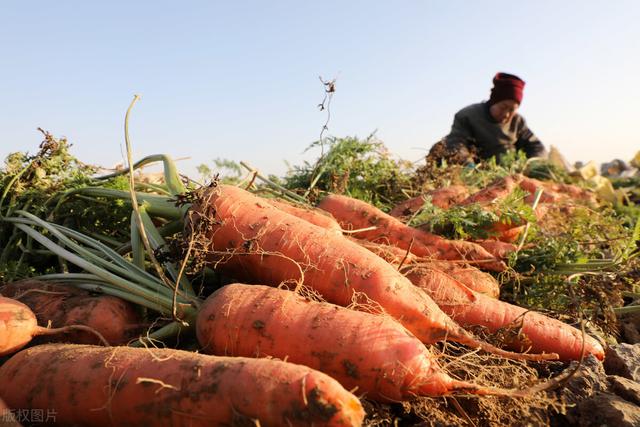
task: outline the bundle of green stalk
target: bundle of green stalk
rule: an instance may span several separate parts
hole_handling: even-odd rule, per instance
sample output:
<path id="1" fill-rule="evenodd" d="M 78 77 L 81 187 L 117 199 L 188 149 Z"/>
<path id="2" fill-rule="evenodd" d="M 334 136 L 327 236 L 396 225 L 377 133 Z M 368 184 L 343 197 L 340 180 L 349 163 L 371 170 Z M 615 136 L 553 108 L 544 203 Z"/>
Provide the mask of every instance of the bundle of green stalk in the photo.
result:
<path id="1" fill-rule="evenodd" d="M 118 201 L 80 195 L 68 200 L 64 195 L 86 187 L 126 191 L 130 190 L 130 180 L 120 172 L 102 177 L 95 176 L 100 168 L 84 164 L 70 154 L 70 145 L 65 138 L 58 139 L 43 130 L 44 140 L 36 154 L 14 153 L 7 157 L 4 167 L 0 168 L 0 216 L 12 216 L 16 210 L 25 210 L 50 222 L 61 224 L 95 238 L 115 248 L 129 241 L 129 227 L 131 206 Z M 66 268 L 64 261 L 47 251 L 34 247 L 32 239 L 6 223 L 0 223 L 0 280 L 9 281 Z M 165 167 L 165 184 L 161 185 L 137 182 L 134 189 L 151 194 L 171 195 L 185 190 L 172 161 L 163 154 L 142 159 L 133 167 L 140 168 L 153 162 L 162 161 Z M 66 199 L 64 203 L 59 203 L 61 198 Z"/>
<path id="2" fill-rule="evenodd" d="M 95 173 L 96 169 L 80 162 L 69 154 L 69 145 L 65 139 L 56 139 L 48 133 L 41 130 L 44 135 L 44 140 L 35 155 L 31 156 L 26 153 L 13 153 L 6 157 L 4 167 L 0 169 L 0 216 L 11 216 L 17 209 L 24 209 L 43 217 L 47 215 L 47 209 L 51 196 L 59 191 L 88 185 L 91 176 Z M 30 240 L 26 239 L 9 224 L 0 223 L 0 279 L 11 280 L 17 277 L 29 276 L 36 272 L 42 272 L 53 266 L 52 262 L 33 255 L 43 255 L 35 253 Z M 70 206 L 70 210 L 78 208 L 78 204 Z"/>

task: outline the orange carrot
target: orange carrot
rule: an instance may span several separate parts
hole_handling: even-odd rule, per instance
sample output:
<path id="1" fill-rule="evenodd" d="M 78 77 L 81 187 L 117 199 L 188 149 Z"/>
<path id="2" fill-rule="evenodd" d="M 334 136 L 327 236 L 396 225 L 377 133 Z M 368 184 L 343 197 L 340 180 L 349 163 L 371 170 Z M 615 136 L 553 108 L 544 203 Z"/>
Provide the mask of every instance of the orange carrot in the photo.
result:
<path id="1" fill-rule="evenodd" d="M 216 357 L 178 350 L 119 347 L 108 348 L 66 344 L 48 344 L 30 348 L 15 355 L 0 368 L 0 396 L 13 408 L 48 408 L 55 412 L 56 423 L 62 425 L 105 426 L 220 426 L 243 425 L 280 426 L 360 426 L 365 415 L 359 400 L 328 376 L 304 366 L 268 359 Z"/>
<path id="2" fill-rule="evenodd" d="M 493 183 L 481 190 L 473 194 L 458 204 L 464 206 L 476 203 L 488 209 L 492 209 L 490 205 L 512 193 L 526 178 L 518 173 L 513 175 L 497 179 Z M 508 223 L 496 222 L 489 231 L 494 239 L 509 243 L 514 243 L 519 239 L 526 226 L 521 219 L 513 223 Z M 533 203 L 533 197 L 535 191 L 531 194 L 531 198 L 524 199 L 528 203 Z M 536 215 L 538 216 L 538 209 L 536 209 Z M 496 253 L 489 251 L 494 255 Z"/>
<path id="3" fill-rule="evenodd" d="M 74 330 L 80 330 L 92 332 L 90 328 L 81 325 L 67 326 L 63 328 L 51 329 L 38 326 L 35 314 L 25 305 L 18 301 L 8 298 L 0 296 L 0 356 L 10 354 L 19 350 L 29 343 L 35 336 L 42 335 L 65 333 Z M 93 331 L 104 342 L 104 338 Z"/>
<path id="4" fill-rule="evenodd" d="M 493 239 L 504 242 L 509 243 L 513 243 L 517 241 L 525 230 L 526 226 L 520 219 L 517 223 L 510 223 L 510 224 L 499 222 L 494 223 L 490 230 L 490 234 Z"/>
<path id="5" fill-rule="evenodd" d="M 554 191 L 550 189 L 541 181 L 527 177 L 523 177 L 519 184 L 522 189 L 529 193 L 529 194 L 525 200 L 529 203 L 533 202 L 535 194 L 538 189 L 542 189 L 543 191 L 540 197 L 540 203 L 555 203 L 559 202 L 563 197 Z"/>
<path id="6" fill-rule="evenodd" d="M 492 298 L 498 298 L 500 291 L 500 285 L 494 277 L 487 273 L 481 271 L 473 266 L 443 261 L 427 261 L 414 263 L 414 265 L 423 269 L 435 272 L 439 275 L 444 275 L 450 277 L 466 286 L 474 291 L 488 296 Z M 412 269 L 414 266 L 406 266 L 401 272 Z"/>
<path id="7" fill-rule="evenodd" d="M 407 250 L 394 246 L 381 243 L 377 243 L 365 240 L 351 239 L 356 243 L 375 254 L 397 268 L 402 265 L 407 265 L 412 264 L 421 260 L 421 258 Z"/>
<path id="8" fill-rule="evenodd" d="M 574 185 L 547 181 L 541 181 L 533 178 L 523 177 L 519 185 L 526 191 L 530 193 L 531 198 L 538 188 L 542 188 L 544 190 L 541 197 L 541 202 L 554 203 L 564 200 L 574 201 L 577 200 L 593 204 L 597 203 L 594 193 L 590 191 Z"/>
<path id="9" fill-rule="evenodd" d="M 460 206 L 464 206 L 476 203 L 482 205 L 486 205 L 495 201 L 503 198 L 510 194 L 519 184 L 523 177 L 520 175 L 514 175 L 497 179 L 486 187 L 471 195 L 459 203 Z"/>
<path id="10" fill-rule="evenodd" d="M 530 350 L 534 352 L 550 352 L 557 353 L 561 360 L 580 360 L 583 343 L 585 354 L 593 354 L 600 359 L 604 359 L 604 350 L 596 340 L 586 334 L 583 341 L 581 331 L 560 321 L 537 312 L 496 300 L 476 292 L 449 277 L 434 275 L 432 271 L 415 268 L 406 275 L 414 284 L 428 293 L 443 311 L 465 327 L 474 326 L 482 326 L 493 332 L 509 326 L 519 326 L 519 336 L 508 345 L 517 351 Z"/>
<path id="11" fill-rule="evenodd" d="M 424 204 L 425 200 L 425 196 L 430 197 L 431 203 L 435 206 L 445 209 L 464 200 L 469 195 L 467 187 L 460 185 L 452 185 L 452 186 L 440 188 L 429 191 L 424 194 L 407 200 L 395 206 L 389 213 L 392 217 L 400 218 L 409 217 L 416 213 Z"/>
<path id="12" fill-rule="evenodd" d="M 0 290 L 0 295 L 19 300 L 30 308 L 35 314 L 41 326 L 50 325 L 53 329 L 71 325 L 85 325 L 101 334 L 107 341 L 113 345 L 125 344 L 137 336 L 141 329 L 142 321 L 141 317 L 133 305 L 116 297 L 105 295 L 92 295 L 86 291 L 69 286 L 59 285 L 33 280 L 25 280 L 4 285 Z M 64 335 L 48 336 L 43 341 L 55 341 L 62 338 L 66 341 L 82 344 L 96 344 L 100 343 L 95 334 L 77 330 Z"/>
<path id="13" fill-rule="evenodd" d="M 327 212 L 317 208 L 310 208 L 298 206 L 279 199 L 264 199 L 277 208 L 307 221 L 313 224 L 334 232 L 337 234 L 342 235 L 342 230 L 338 222 Z"/>
<path id="14" fill-rule="evenodd" d="M 479 240 L 474 242 L 481 246 L 486 250 L 497 258 L 502 259 L 507 259 L 511 253 L 515 252 L 518 247 L 514 244 L 499 240 L 492 240 L 489 239 L 485 240 Z"/>
<path id="15" fill-rule="evenodd" d="M 211 294 L 200 309 L 196 323 L 198 340 L 206 353 L 234 356 L 255 357 L 276 357 L 322 371 L 336 379 L 347 389 L 356 389 L 370 400 L 399 401 L 421 396 L 435 396 L 447 394 L 457 390 L 480 394 L 508 394 L 506 390 L 489 389 L 453 379 L 443 372 L 425 346 L 399 323 L 389 317 L 355 311 L 328 303 L 311 301 L 290 291 L 256 285 L 230 284 Z"/>
<path id="16" fill-rule="evenodd" d="M 555 203 L 561 200 L 562 196 L 557 193 L 551 183 L 547 183 L 526 177 L 520 174 L 513 175 L 497 179 L 493 183 L 481 190 L 471 195 L 457 205 L 464 206 L 475 203 L 486 206 L 511 194 L 518 186 L 530 194 L 523 200 L 527 203 L 531 204 L 534 202 L 535 194 L 538 188 L 543 188 L 538 205 L 535 210 L 536 217 L 539 221 L 544 215 L 547 209 L 542 205 L 545 203 Z M 504 231 L 518 225 L 516 224 L 496 224 L 497 231 Z"/>
<path id="17" fill-rule="evenodd" d="M 439 271 L 453 277 L 470 288 L 478 292 L 497 298 L 500 290 L 499 285 L 495 278 L 489 274 L 481 271 L 471 265 L 445 261 L 437 261 L 420 258 L 398 247 L 365 241 L 357 241 L 360 245 L 364 247 L 385 260 L 397 269 L 402 267 L 409 268 L 416 265 L 426 268 Z"/>
<path id="18" fill-rule="evenodd" d="M 375 230 L 368 230 L 354 233 L 354 237 L 375 242 L 390 244 L 410 251 L 418 256 L 429 257 L 442 260 L 466 260 L 473 263 L 477 263 L 479 267 L 502 272 L 506 267 L 504 263 L 496 259 L 480 246 L 470 242 L 453 240 L 449 240 L 406 225 L 397 219 L 386 214 L 368 203 L 345 196 L 335 195 L 329 195 L 322 200 L 318 207 L 331 213 L 339 222 L 343 229 L 365 229 L 375 225 Z"/>
<path id="19" fill-rule="evenodd" d="M 388 314 L 397 319 L 423 342 L 432 343 L 446 338 L 513 358 L 552 358 L 556 355 L 517 355 L 503 351 L 478 340 L 446 316 L 428 296 L 382 259 L 351 241 L 277 209 L 248 192 L 236 187 L 222 185 L 205 189 L 200 199 L 195 201 L 189 213 L 187 226 L 190 232 L 196 234 L 198 240 L 207 242 L 204 255 L 209 264 L 240 281 L 277 286 L 283 283 L 302 284 L 319 292 L 327 301 L 344 306 L 349 305 L 362 294 L 381 305 Z"/>

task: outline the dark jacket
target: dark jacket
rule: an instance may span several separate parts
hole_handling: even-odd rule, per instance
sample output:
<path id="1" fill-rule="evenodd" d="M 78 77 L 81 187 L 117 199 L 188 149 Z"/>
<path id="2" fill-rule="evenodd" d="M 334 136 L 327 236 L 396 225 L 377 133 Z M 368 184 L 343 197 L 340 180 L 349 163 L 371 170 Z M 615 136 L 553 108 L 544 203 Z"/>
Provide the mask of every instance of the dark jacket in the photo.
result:
<path id="1" fill-rule="evenodd" d="M 546 153 L 543 145 L 527 126 L 523 117 L 516 113 L 507 124 L 501 124 L 495 121 L 490 114 L 488 104 L 484 102 L 468 106 L 456 113 L 450 134 L 446 138 L 446 145 L 448 150 L 468 152 L 471 145 L 475 146 L 478 156 L 483 159 L 498 156 L 512 149 L 523 150 L 527 157 L 540 157 Z"/>

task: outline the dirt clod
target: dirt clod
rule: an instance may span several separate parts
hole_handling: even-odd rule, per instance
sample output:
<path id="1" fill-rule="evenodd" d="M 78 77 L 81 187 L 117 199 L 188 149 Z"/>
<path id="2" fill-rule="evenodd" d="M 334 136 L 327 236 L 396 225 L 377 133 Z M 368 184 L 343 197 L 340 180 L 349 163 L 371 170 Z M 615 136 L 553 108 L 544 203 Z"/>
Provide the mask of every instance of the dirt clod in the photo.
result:
<path id="1" fill-rule="evenodd" d="M 570 404 L 575 404 L 586 398 L 593 396 L 596 392 L 607 391 L 608 385 L 606 374 L 603 365 L 598 359 L 589 354 L 582 362 L 576 373 L 568 380 L 565 387 L 559 391 L 563 400 Z M 566 370 L 572 371 L 579 362 L 574 360 Z"/>
<path id="2" fill-rule="evenodd" d="M 612 346 L 607 349 L 604 365 L 606 372 L 611 375 L 617 375 L 640 382 L 640 344 L 631 345 L 631 344 L 622 343 L 615 346 Z"/>
<path id="3" fill-rule="evenodd" d="M 633 381 L 623 377 L 615 376 L 609 376 L 609 387 L 612 392 L 628 401 L 637 405 L 640 405 L 640 383 Z M 640 407 L 638 409 L 640 412 Z"/>
<path id="4" fill-rule="evenodd" d="M 586 427 L 597 426 L 636 427 L 640 425 L 640 408 L 633 404 L 616 395 L 608 393 L 598 393 L 592 397 L 581 402 L 577 408 L 579 415 L 577 421 L 577 425 Z"/>

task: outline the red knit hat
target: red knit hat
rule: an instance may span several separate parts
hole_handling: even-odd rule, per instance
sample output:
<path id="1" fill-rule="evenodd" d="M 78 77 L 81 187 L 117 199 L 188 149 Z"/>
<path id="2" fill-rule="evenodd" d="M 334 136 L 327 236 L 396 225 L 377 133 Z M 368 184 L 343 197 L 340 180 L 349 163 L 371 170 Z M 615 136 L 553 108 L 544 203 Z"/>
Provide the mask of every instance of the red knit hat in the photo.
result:
<path id="1" fill-rule="evenodd" d="M 492 89 L 489 101 L 489 106 L 504 100 L 514 100 L 520 104 L 521 104 L 523 96 L 523 91 L 525 84 L 523 80 L 516 76 L 511 74 L 498 72 L 495 76 L 493 80 L 494 85 Z"/>

